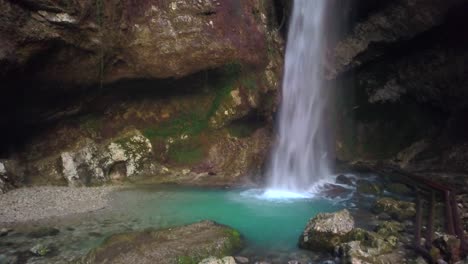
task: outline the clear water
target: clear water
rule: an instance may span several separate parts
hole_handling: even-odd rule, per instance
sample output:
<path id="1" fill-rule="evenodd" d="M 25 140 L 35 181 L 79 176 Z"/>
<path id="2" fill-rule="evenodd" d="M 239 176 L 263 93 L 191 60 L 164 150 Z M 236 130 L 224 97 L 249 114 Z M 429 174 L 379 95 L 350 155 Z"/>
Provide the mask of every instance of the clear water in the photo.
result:
<path id="1" fill-rule="evenodd" d="M 165 226 L 186 224 L 207 219 L 230 226 L 240 231 L 250 245 L 267 249 L 292 249 L 297 247 L 298 238 L 308 220 L 318 213 L 338 210 L 341 207 L 328 200 L 316 198 L 274 199 L 269 199 L 262 196 L 263 190 L 222 190 L 188 189 L 175 188 L 156 191 L 150 187 L 145 189 L 129 190 L 118 193 L 115 207 L 125 208 L 125 212 L 132 217 L 138 216 L 143 226 Z"/>
<path id="2" fill-rule="evenodd" d="M 85 254 L 92 248 L 98 245 L 109 235 L 134 230 L 141 230 L 149 227 L 161 228 L 181 225 L 207 219 L 236 228 L 243 235 L 246 242 L 246 247 L 240 254 L 252 259 L 265 260 L 275 263 L 285 263 L 292 259 L 324 259 L 320 256 L 313 252 L 298 250 L 297 245 L 298 239 L 308 220 L 320 212 L 337 211 L 343 206 L 327 199 L 315 198 L 272 199 L 265 195 L 263 190 L 234 190 L 200 189 L 160 186 L 127 189 L 112 194 L 111 206 L 103 210 L 85 215 L 77 215 L 66 218 L 50 219 L 46 221 L 15 227 L 14 233 L 4 237 L 0 237 L 0 264 L 2 256 L 12 256 L 20 252 L 27 252 L 30 248 L 38 243 L 49 245 L 56 249 L 54 255 L 44 258 L 30 258 L 27 263 L 63 263 Z M 38 238 L 28 237 L 28 233 L 32 229 L 47 226 L 59 229 L 60 233 L 55 236 Z"/>
<path id="3" fill-rule="evenodd" d="M 285 69 L 282 87 L 282 100 L 280 106 L 278 122 L 278 141 L 273 149 L 268 173 L 270 189 L 307 193 L 318 181 L 326 178 L 330 173 L 330 156 L 328 152 L 330 137 L 330 130 L 327 124 L 327 113 L 326 108 L 329 104 L 329 91 L 331 87 L 326 87 L 324 80 L 324 66 L 326 50 L 326 37 L 331 29 L 326 23 L 329 11 L 330 0 L 295 0 L 288 35 L 285 63 Z"/>

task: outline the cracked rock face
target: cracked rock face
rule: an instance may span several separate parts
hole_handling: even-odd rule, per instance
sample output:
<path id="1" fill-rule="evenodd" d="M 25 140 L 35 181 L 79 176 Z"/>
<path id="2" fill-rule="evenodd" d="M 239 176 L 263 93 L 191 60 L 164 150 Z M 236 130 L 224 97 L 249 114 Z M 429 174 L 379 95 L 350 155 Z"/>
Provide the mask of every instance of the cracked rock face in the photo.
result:
<path id="1" fill-rule="evenodd" d="M 213 68 L 232 62 L 239 62 L 256 65 L 262 64 L 266 55 L 257 51 L 265 49 L 265 30 L 261 25 L 262 18 L 251 11 L 260 3 L 253 1 L 204 0 L 174 0 L 170 1 L 154 0 L 141 1 L 137 4 L 132 0 L 118 1 L 87 0 L 83 1 L 22 1 L 0 0 L 2 15 L 0 29 L 0 61 L 1 77 L 19 68 L 30 68 L 32 76 L 43 81 L 62 82 L 77 84 L 90 84 L 102 82 L 110 82 L 125 78 L 156 78 L 181 77 L 201 70 Z M 41 67 L 36 69 L 33 62 L 40 57 Z"/>

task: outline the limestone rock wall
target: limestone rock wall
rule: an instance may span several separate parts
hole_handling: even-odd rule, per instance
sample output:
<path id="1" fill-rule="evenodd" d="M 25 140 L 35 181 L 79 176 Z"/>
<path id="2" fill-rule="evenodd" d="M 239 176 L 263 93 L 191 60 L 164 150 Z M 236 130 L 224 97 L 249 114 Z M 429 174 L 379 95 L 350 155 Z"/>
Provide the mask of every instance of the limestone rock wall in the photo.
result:
<path id="1" fill-rule="evenodd" d="M 251 64 L 262 64 L 266 55 L 258 50 L 266 48 L 265 32 L 261 25 L 261 15 L 251 12 L 263 1 L 183 0 L 108 1 L 104 0 L 64 1 L 19 1 L 1 0 L 0 6 L 3 11 L 0 29 L 2 40 L 0 51 L 1 72 L 3 76 L 16 69 L 27 69 L 32 76 L 40 80 L 84 84 L 113 81 L 124 78 L 156 78 L 181 77 L 208 68 L 215 68 L 230 62 L 235 61 Z"/>
<path id="2" fill-rule="evenodd" d="M 75 186 L 96 185 L 126 181 L 175 182 L 185 184 L 221 185 L 246 183 L 249 177 L 258 175 L 266 158 L 270 142 L 273 116 L 276 109 L 283 62 L 283 41 L 274 2 L 260 0 L 246 1 L 210 0 L 170 0 L 120 1 L 106 0 L 58 1 L 0 0 L 3 15 L 0 19 L 0 71 L 1 91 L 7 100 L 0 108 L 0 156 L 16 166 L 5 166 L 5 172 L 1 171 L 0 182 L 2 191 L 18 186 L 50 184 Z"/>
<path id="3" fill-rule="evenodd" d="M 463 0 L 445 1 L 392 0 L 368 10 L 353 23 L 344 39 L 341 39 L 331 55 L 328 76 L 342 84 L 337 91 L 336 126 L 337 136 L 336 149 L 338 159 L 350 161 L 363 160 L 388 161 L 410 170 L 443 170 L 457 172 L 466 172 L 466 157 L 462 153 L 468 140 L 467 133 L 466 118 L 468 82 L 467 51 L 468 35 L 458 29 L 468 26 L 466 15 L 468 8 L 468 2 Z"/>

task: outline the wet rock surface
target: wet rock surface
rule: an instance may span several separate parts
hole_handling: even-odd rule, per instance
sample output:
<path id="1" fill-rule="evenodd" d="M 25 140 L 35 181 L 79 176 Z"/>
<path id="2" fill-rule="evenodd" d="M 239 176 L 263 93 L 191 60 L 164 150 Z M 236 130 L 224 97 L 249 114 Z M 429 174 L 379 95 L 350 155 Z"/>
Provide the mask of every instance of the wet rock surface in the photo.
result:
<path id="1" fill-rule="evenodd" d="M 302 248 L 315 249 L 332 250 L 344 240 L 346 235 L 354 228 L 354 220 L 347 209 L 334 213 L 321 213 L 309 221 L 303 233 L 299 239 L 299 244 Z"/>
<path id="2" fill-rule="evenodd" d="M 19 170 L 5 165 L 6 173 L 0 170 L 0 192 L 26 185 L 59 185 L 82 186 L 97 185 L 108 182 L 117 183 L 149 175 L 160 177 L 159 182 L 213 182 L 213 185 L 232 184 L 242 175 L 255 173 L 262 167 L 270 141 L 272 114 L 275 110 L 282 66 L 284 42 L 276 28 L 277 24 L 274 4 L 261 1 L 148 1 L 139 4 L 129 1 L 114 3 L 93 0 L 77 2 L 25 1 L 18 2 L 5 0 L 0 2 L 4 12 L 0 33 L 3 37 L 0 49 L 0 78 L 5 85 L 5 97 L 12 99 L 0 107 L 0 116 L 6 120 L 1 124 L 0 157 L 17 162 Z M 261 135 L 251 136 L 262 127 Z M 29 94 L 26 103 L 23 91 Z M 134 135 L 126 136 L 132 130 Z M 188 170 L 194 173 L 180 173 Z"/>
<path id="3" fill-rule="evenodd" d="M 163 230 L 148 230 L 141 232 L 137 232 L 111 236 L 99 247 L 89 253 L 87 257 L 83 260 L 83 263 L 153 263 L 156 259 L 160 263 L 196 263 L 202 260 L 211 255 L 220 256 L 230 255 L 236 250 L 240 249 L 242 241 L 238 232 L 228 227 L 222 226 L 210 221 L 203 221 L 195 224 Z M 232 257 L 228 257 L 218 262 L 217 258 L 211 260 L 216 262 L 205 262 L 209 263 L 236 263 Z"/>
<path id="4" fill-rule="evenodd" d="M 416 214 L 415 204 L 411 202 L 401 201 L 395 200 L 391 198 L 379 198 L 376 202 L 373 208 L 373 211 L 378 214 L 381 213 L 387 213 L 393 218 L 397 220 L 401 221 L 413 218 Z"/>

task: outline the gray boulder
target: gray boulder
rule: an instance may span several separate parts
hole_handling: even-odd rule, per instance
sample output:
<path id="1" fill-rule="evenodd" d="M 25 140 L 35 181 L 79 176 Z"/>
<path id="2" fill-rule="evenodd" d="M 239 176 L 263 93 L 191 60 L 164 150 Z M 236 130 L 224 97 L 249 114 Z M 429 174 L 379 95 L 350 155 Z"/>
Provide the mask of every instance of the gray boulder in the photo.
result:
<path id="1" fill-rule="evenodd" d="M 299 245 L 302 248 L 313 250 L 327 250 L 332 251 L 337 246 L 347 240 L 347 234 L 353 230 L 354 226 L 354 220 L 347 209 L 345 209 L 334 213 L 320 213 L 309 221 L 304 231 L 300 236 Z"/>

